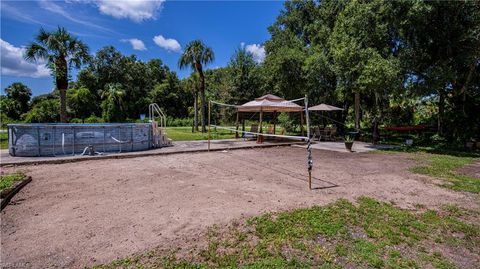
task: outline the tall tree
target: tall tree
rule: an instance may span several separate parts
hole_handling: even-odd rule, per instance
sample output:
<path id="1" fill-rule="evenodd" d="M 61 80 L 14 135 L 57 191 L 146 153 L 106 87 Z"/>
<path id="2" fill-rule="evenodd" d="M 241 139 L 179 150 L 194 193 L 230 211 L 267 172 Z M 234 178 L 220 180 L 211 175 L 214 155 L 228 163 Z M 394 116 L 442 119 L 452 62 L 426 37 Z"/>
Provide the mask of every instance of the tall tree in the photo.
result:
<path id="1" fill-rule="evenodd" d="M 60 92 L 60 122 L 67 122 L 66 105 L 66 92 L 68 88 L 69 70 L 72 66 L 79 69 L 83 63 L 84 64 L 90 59 L 88 46 L 77 38 L 72 36 L 66 29 L 59 26 L 57 30 L 49 32 L 41 28 L 39 34 L 35 37 L 35 41 L 28 45 L 26 50 L 25 57 L 26 60 L 30 61 L 47 60 L 47 65 L 55 79 L 55 83 Z"/>
<path id="2" fill-rule="evenodd" d="M 231 80 L 228 95 L 227 103 L 240 104 L 247 102 L 260 95 L 259 89 L 260 87 L 260 79 L 255 69 L 257 68 L 257 64 L 254 60 L 253 54 L 249 52 L 244 48 L 240 48 L 235 51 L 234 56 L 232 56 L 228 65 L 228 69 Z"/>
<path id="3" fill-rule="evenodd" d="M 81 87 L 76 89 L 74 88 L 69 90 L 67 95 L 68 99 L 68 106 L 72 112 L 72 113 L 76 118 L 80 118 L 83 123 L 86 118 L 92 115 L 97 105 L 95 102 L 95 97 L 90 90 L 84 87 Z"/>
<path id="4" fill-rule="evenodd" d="M 475 134 L 471 123 L 479 117 L 471 117 L 467 110 L 469 103 L 477 93 L 473 92 L 478 88 L 474 81 L 479 77 L 480 61 L 480 5 L 474 1 L 427 1 L 413 3 L 407 10 L 402 30 L 402 37 L 405 43 L 404 61 L 414 78 L 413 82 L 418 86 L 425 88 L 424 95 L 432 94 L 437 96 L 438 104 L 437 126 L 439 135 L 449 135 L 456 133 L 463 136 Z M 448 114 L 452 125 L 447 133 L 444 128 Z M 478 103 L 472 107 L 480 108 Z"/>
<path id="5" fill-rule="evenodd" d="M 5 91 L 7 97 L 12 99 L 17 102 L 20 108 L 20 112 L 23 113 L 27 112 L 29 107 L 29 103 L 32 93 L 31 89 L 29 88 L 25 85 L 19 82 L 15 82 L 6 88 Z"/>
<path id="6" fill-rule="evenodd" d="M 184 68 L 189 67 L 193 70 L 198 73 L 200 81 L 201 108 L 202 121 L 202 132 L 206 132 L 206 109 L 205 86 L 205 78 L 203 70 L 203 66 L 214 61 L 214 54 L 211 48 L 206 46 L 201 40 L 195 40 L 188 43 L 184 51 L 179 60 L 178 64 L 180 68 Z"/>
<path id="7" fill-rule="evenodd" d="M 183 81 L 183 83 L 184 87 L 187 92 L 193 93 L 194 98 L 193 103 L 193 109 L 194 117 L 193 121 L 192 132 L 198 131 L 198 99 L 199 85 L 199 81 L 198 74 L 196 73 L 192 73 L 188 78 Z"/>
<path id="8" fill-rule="evenodd" d="M 110 122 L 120 121 L 124 119 L 124 104 L 125 92 L 122 88 L 121 84 L 117 83 L 112 83 L 107 85 L 100 95 L 103 100 L 101 105 L 103 110 L 103 114 L 102 116 L 105 121 Z"/>

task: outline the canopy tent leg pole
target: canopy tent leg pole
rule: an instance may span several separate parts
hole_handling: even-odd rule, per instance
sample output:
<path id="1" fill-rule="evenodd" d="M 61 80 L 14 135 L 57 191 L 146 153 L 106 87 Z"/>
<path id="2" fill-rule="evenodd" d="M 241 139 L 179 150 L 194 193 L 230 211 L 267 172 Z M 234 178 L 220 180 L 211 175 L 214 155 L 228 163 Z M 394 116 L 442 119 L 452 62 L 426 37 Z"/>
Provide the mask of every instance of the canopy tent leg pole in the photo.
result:
<path id="1" fill-rule="evenodd" d="M 273 134 L 276 134 L 276 124 L 277 118 L 276 120 L 277 116 L 277 111 L 274 111 L 273 120 Z"/>
<path id="2" fill-rule="evenodd" d="M 238 133 L 239 125 L 239 113 L 237 109 L 236 116 L 236 121 L 235 126 L 236 124 L 236 130 L 237 132 L 235 134 L 235 138 L 238 139 L 239 137 Z"/>
<path id="3" fill-rule="evenodd" d="M 310 124 L 308 108 L 308 98 L 306 94 L 305 96 L 305 111 L 307 130 L 307 157 L 308 173 L 309 189 L 312 190 L 312 181 L 311 172 L 313 167 L 313 163 L 311 151 L 311 147 L 310 128 Z"/>
<path id="4" fill-rule="evenodd" d="M 260 111 L 259 130 L 260 135 L 258 135 L 257 139 L 257 143 L 259 143 L 259 144 L 263 142 L 262 139 L 263 141 L 263 136 L 261 134 L 263 129 L 262 126 L 263 115 L 263 111 L 261 108 Z"/>
<path id="5" fill-rule="evenodd" d="M 301 135 L 304 136 L 304 119 L 303 112 L 304 111 L 300 112 L 300 116 L 301 128 Z"/>
<path id="6" fill-rule="evenodd" d="M 208 108 L 208 151 L 210 151 L 210 147 L 211 131 L 211 102 L 209 99 Z"/>
<path id="7" fill-rule="evenodd" d="M 243 114 L 242 117 L 242 136 L 245 137 L 245 119 Z"/>

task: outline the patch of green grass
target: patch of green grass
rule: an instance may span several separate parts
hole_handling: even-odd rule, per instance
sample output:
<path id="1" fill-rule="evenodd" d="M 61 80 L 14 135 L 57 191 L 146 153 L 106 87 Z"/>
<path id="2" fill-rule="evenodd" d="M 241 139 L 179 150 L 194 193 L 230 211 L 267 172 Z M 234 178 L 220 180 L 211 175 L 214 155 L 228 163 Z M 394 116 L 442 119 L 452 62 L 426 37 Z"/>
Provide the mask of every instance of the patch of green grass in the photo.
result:
<path id="1" fill-rule="evenodd" d="M 208 133 L 196 132 L 192 132 L 192 127 L 167 127 L 166 130 L 168 137 L 175 141 L 192 140 L 208 140 Z M 211 139 L 228 139 L 235 138 L 235 132 L 227 130 L 219 130 L 221 129 L 214 130 L 212 127 L 211 132 Z"/>
<path id="2" fill-rule="evenodd" d="M 444 182 L 441 186 L 452 189 L 452 190 L 476 193 L 480 193 L 480 179 L 470 176 L 457 173 L 456 170 L 464 166 L 472 163 L 478 159 L 470 157 L 462 157 L 446 155 L 432 154 L 416 154 L 416 158 L 428 162 L 428 165 L 422 165 L 411 168 L 411 171 L 415 173 L 427 175 L 442 179 Z"/>
<path id="3" fill-rule="evenodd" d="M 454 269 L 458 268 L 455 264 L 449 261 L 439 252 L 432 252 L 434 253 L 430 255 L 426 254 L 419 255 L 423 260 L 428 262 L 432 264 L 434 268 L 443 269 Z"/>
<path id="4" fill-rule="evenodd" d="M 455 171 L 464 166 L 480 160 L 480 153 L 476 152 L 444 149 L 429 147 L 399 147 L 401 148 L 396 148 L 378 151 L 377 153 L 394 153 L 403 152 L 410 153 L 413 159 L 427 164 L 412 167 L 410 170 L 415 173 L 427 175 L 443 180 L 445 182 L 440 186 L 455 190 L 476 193 L 480 193 L 480 178 L 476 178 L 471 176 L 461 174 Z"/>
<path id="5" fill-rule="evenodd" d="M 192 127 L 167 127 L 166 130 L 168 137 L 175 141 L 201 140 L 208 140 L 208 132 L 204 133 L 200 132 L 192 132 Z M 231 139 L 235 138 L 235 132 L 233 131 L 217 128 L 211 127 L 211 139 Z M 281 129 L 279 126 L 276 130 L 276 134 L 281 134 Z M 268 126 L 264 124 L 263 132 L 266 132 L 268 130 Z M 246 127 L 246 131 L 250 131 L 250 127 Z M 227 128 L 235 129 L 234 125 Z M 239 133 L 240 138 L 243 133 Z M 300 135 L 298 134 L 289 134 L 292 135 Z"/>
<path id="6" fill-rule="evenodd" d="M 15 182 L 23 180 L 25 177 L 26 176 L 22 173 L 14 173 L 10 174 L 0 175 L 0 191 L 3 191 L 4 189 L 8 189 L 12 187 L 13 186 Z"/>
<path id="7" fill-rule="evenodd" d="M 475 222 L 463 222 L 462 217 L 470 211 L 453 206 L 446 207 L 440 211 L 427 210 L 422 212 L 399 209 L 388 203 L 382 203 L 367 197 L 361 197 L 355 205 L 343 199 L 327 206 L 307 208 L 278 213 L 265 214 L 251 219 L 241 225 L 234 225 L 227 227 L 213 227 L 207 235 L 207 244 L 199 249 L 184 249 L 183 253 L 191 253 L 190 259 L 172 252 L 168 254 L 150 253 L 115 261 L 106 265 L 101 265 L 95 268 L 284 268 L 339 268 L 350 267 L 373 268 L 421 268 L 425 267 L 444 268 L 455 268 L 454 261 L 448 259 L 441 253 L 442 249 L 459 248 L 465 253 L 480 254 L 480 228 L 477 213 Z"/>
<path id="8" fill-rule="evenodd" d="M 8 147 L 8 133 L 6 132 L 0 132 L 0 149 L 7 149 Z"/>

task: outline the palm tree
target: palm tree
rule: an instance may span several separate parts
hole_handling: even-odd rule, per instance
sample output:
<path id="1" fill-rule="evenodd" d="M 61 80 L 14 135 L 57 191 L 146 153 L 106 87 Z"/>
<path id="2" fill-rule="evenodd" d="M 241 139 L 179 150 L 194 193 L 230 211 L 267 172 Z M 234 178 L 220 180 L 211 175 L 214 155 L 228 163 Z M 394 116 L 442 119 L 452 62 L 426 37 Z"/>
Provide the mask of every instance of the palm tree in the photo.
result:
<path id="1" fill-rule="evenodd" d="M 67 122 L 66 108 L 66 92 L 68 88 L 68 72 L 70 67 L 80 68 L 82 64 L 88 62 L 90 58 L 88 46 L 84 43 L 71 35 L 66 29 L 59 26 L 57 30 L 49 32 L 41 28 L 39 34 L 35 37 L 35 41 L 28 45 L 24 56 L 27 61 L 34 61 L 45 60 L 55 80 L 56 86 L 59 90 L 60 94 L 60 122 Z"/>
<path id="2" fill-rule="evenodd" d="M 123 106 L 124 102 L 125 92 L 119 83 L 108 83 L 105 88 L 100 94 L 103 101 L 102 103 L 103 115 L 104 120 L 109 121 L 118 121 L 122 119 L 123 115 Z"/>
<path id="3" fill-rule="evenodd" d="M 192 132 L 197 131 L 198 131 L 198 97 L 199 85 L 198 81 L 199 81 L 197 73 L 192 73 L 188 79 L 186 81 L 186 86 L 187 90 L 192 92 L 194 95 L 194 106 L 193 104 L 194 112 L 194 119 L 192 128 Z"/>
<path id="4" fill-rule="evenodd" d="M 191 69 L 197 72 L 199 76 L 200 82 L 201 107 L 202 123 L 202 132 L 206 132 L 205 121 L 206 117 L 205 113 L 206 111 L 205 88 L 205 79 L 203 71 L 203 66 L 213 61 L 214 59 L 214 54 L 212 49 L 206 46 L 202 41 L 198 40 L 192 40 L 186 47 L 184 51 L 179 60 L 179 67 L 182 68 L 191 67 Z"/>

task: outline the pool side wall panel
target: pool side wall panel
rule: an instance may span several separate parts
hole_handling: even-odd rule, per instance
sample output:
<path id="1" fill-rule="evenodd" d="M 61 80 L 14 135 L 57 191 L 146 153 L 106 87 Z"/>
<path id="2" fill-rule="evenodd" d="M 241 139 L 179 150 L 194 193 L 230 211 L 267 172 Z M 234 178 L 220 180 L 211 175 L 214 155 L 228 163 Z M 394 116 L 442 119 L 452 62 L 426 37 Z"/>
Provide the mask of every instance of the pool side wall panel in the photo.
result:
<path id="1" fill-rule="evenodd" d="M 9 143 L 9 152 L 11 156 L 31 157 L 34 156 L 58 156 L 75 155 L 83 153 L 86 147 L 93 146 L 96 152 L 107 153 L 139 151 L 150 149 L 152 145 L 151 140 L 152 124 L 137 124 L 125 123 L 123 124 L 12 124 L 8 125 Z"/>

